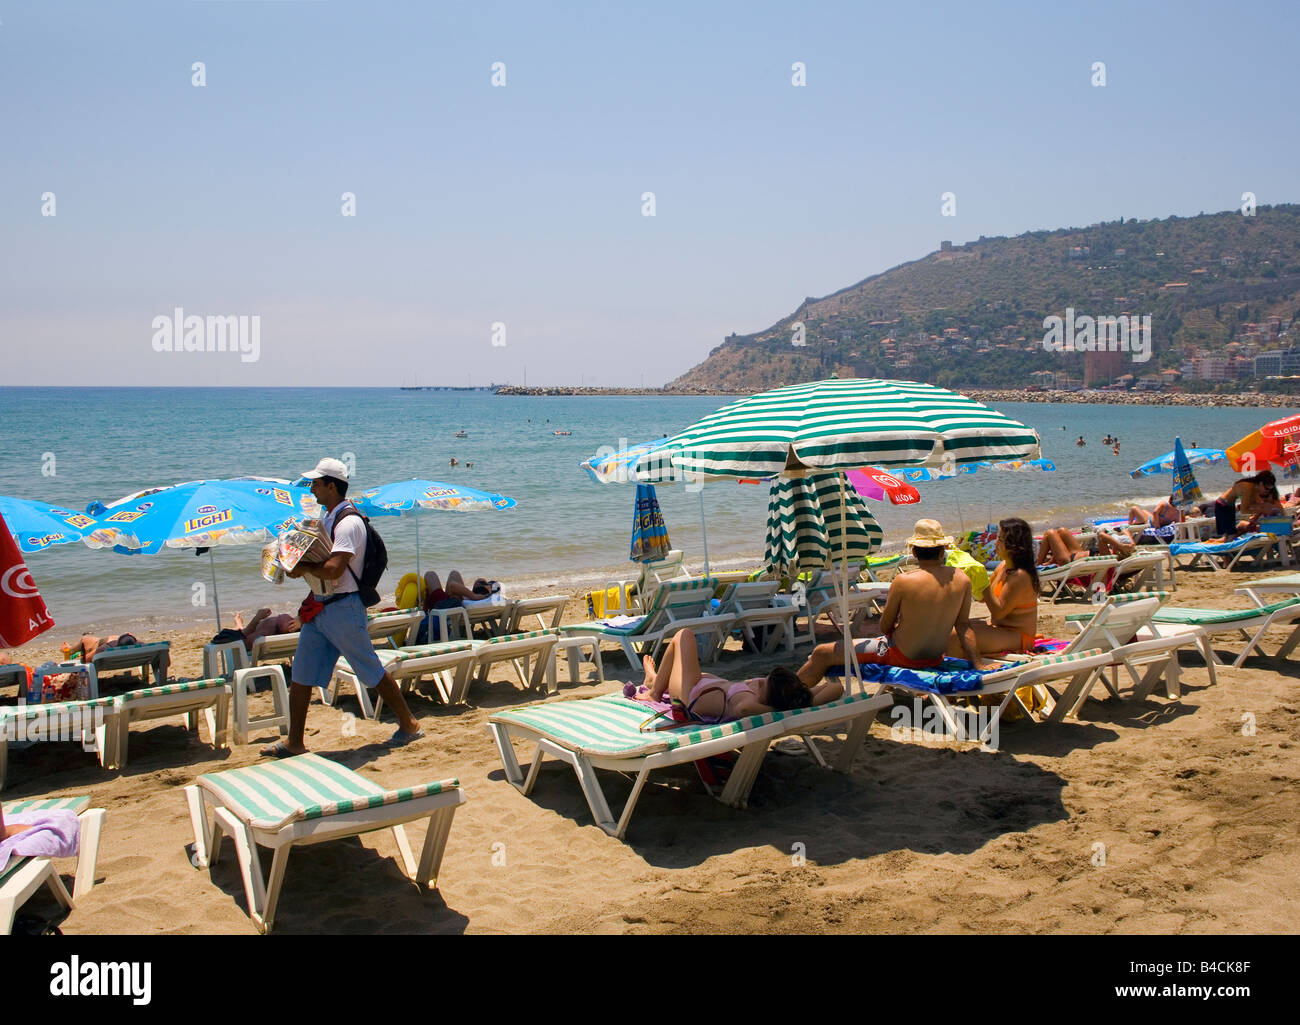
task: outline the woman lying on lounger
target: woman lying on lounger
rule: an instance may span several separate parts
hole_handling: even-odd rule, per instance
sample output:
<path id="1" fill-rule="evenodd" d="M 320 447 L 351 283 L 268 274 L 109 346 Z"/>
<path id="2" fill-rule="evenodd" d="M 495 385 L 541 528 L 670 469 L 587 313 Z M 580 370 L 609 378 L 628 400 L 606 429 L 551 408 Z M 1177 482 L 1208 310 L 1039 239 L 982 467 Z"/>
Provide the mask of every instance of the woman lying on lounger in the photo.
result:
<path id="1" fill-rule="evenodd" d="M 990 613 L 988 622 L 972 618 L 969 623 L 975 635 L 979 653 L 1032 652 L 1037 634 L 1038 578 L 1034 557 L 1032 532 L 1027 522 L 1019 518 L 1010 518 L 999 521 L 997 552 L 1002 561 L 995 570 L 982 598 Z"/>
<path id="2" fill-rule="evenodd" d="M 1129 525 L 1140 525 L 1158 528 L 1182 522 L 1182 514 L 1173 503 L 1173 495 L 1170 499 L 1162 500 L 1153 510 L 1149 511 L 1135 505 L 1130 507 L 1128 521 Z"/>
<path id="3" fill-rule="evenodd" d="M 1036 556 L 1037 564 L 1063 566 L 1076 559 L 1089 555 L 1088 550 L 1082 546 L 1075 535 L 1068 527 L 1049 528 L 1044 531 Z"/>
<path id="4" fill-rule="evenodd" d="M 735 719 L 780 710 L 795 709 L 824 704 L 837 699 L 843 694 L 843 683 L 829 680 L 811 688 L 806 687 L 793 670 L 779 666 L 766 676 L 733 682 L 701 672 L 695 635 L 689 630 L 681 630 L 669 640 L 657 669 L 649 655 L 643 657 L 649 701 L 662 701 L 665 693 L 683 703 L 693 715 L 705 720 Z"/>

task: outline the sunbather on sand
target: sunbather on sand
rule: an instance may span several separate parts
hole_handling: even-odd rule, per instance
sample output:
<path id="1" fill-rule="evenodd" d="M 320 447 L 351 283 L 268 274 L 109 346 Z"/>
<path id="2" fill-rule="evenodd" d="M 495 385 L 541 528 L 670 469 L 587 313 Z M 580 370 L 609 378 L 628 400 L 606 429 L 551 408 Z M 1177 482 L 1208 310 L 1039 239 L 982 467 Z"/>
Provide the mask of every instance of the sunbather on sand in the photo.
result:
<path id="1" fill-rule="evenodd" d="M 1130 507 L 1128 517 L 1129 524 L 1156 527 L 1160 527 L 1181 522 L 1182 514 L 1174 505 L 1171 498 L 1160 502 L 1154 510 L 1149 511 L 1135 505 Z"/>
<path id="2" fill-rule="evenodd" d="M 76 644 L 65 644 L 65 658 L 89 662 L 97 652 L 110 648 L 141 643 L 134 635 L 127 633 L 120 635 L 114 635 L 103 638 L 98 638 L 92 635 L 82 635 Z"/>
<path id="3" fill-rule="evenodd" d="M 426 587 L 423 607 L 426 612 L 432 610 L 459 607 L 467 600 L 471 601 L 482 600 L 500 591 L 500 585 L 481 577 L 476 579 L 472 586 L 467 586 L 460 572 L 452 570 L 448 575 L 445 587 L 435 571 L 426 572 L 424 576 Z"/>
<path id="4" fill-rule="evenodd" d="M 257 610 L 249 624 L 245 627 L 241 612 L 235 615 L 235 628 L 243 633 L 245 646 L 251 654 L 254 641 L 260 637 L 298 632 L 302 624 L 297 617 L 284 613 L 272 616 L 270 608 L 262 608 Z"/>
<path id="5" fill-rule="evenodd" d="M 884 664 L 909 669 L 936 669 L 942 662 L 955 630 L 959 655 L 978 666 L 976 639 L 969 623 L 971 580 L 958 569 L 944 565 L 946 551 L 954 539 L 945 535 L 938 521 L 925 519 L 918 521 L 907 543 L 918 563 L 918 569 L 894 577 L 880 622 L 881 636 L 854 640 L 854 650 L 858 663 Z M 844 664 L 844 641 L 818 644 L 798 674 L 807 687 L 815 686 L 832 666 Z"/>
<path id="6" fill-rule="evenodd" d="M 1045 530 L 1036 555 L 1037 565 L 1053 564 L 1061 566 L 1089 554 L 1069 528 L 1061 527 Z"/>
<path id="7" fill-rule="evenodd" d="M 1038 579 L 1034 556 L 1032 531 L 1023 519 L 1009 518 L 999 521 L 997 552 L 1002 561 L 995 570 L 982 599 L 990 614 L 988 621 L 972 619 L 970 624 L 979 654 L 1032 651 L 1037 637 Z M 948 653 L 960 657 L 962 652 L 954 635 L 949 642 Z"/>
<path id="8" fill-rule="evenodd" d="M 661 701 L 665 694 L 682 702 L 694 715 L 707 720 L 735 719 L 777 710 L 795 709 L 824 704 L 841 697 L 844 686 L 838 681 L 827 681 L 816 686 L 806 686 L 794 672 L 785 667 L 777 667 L 766 676 L 734 682 L 701 671 L 698 660 L 697 642 L 691 630 L 681 630 L 670 639 L 657 669 L 650 655 L 644 656 L 645 683 L 650 701 Z"/>

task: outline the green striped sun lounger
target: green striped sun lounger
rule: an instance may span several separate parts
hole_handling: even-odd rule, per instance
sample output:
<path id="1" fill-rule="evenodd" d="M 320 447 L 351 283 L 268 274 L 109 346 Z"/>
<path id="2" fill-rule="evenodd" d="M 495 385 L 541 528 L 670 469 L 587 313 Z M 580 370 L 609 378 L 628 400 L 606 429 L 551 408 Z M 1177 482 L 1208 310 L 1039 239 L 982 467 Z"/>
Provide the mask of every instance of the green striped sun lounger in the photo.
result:
<path id="1" fill-rule="evenodd" d="M 491 714 L 488 724 L 509 782 L 525 795 L 532 793 L 544 756 L 549 755 L 573 767 L 595 821 L 609 835 L 622 839 L 650 771 L 696 761 L 730 750 L 741 754 L 718 798 L 732 807 L 744 807 L 770 743 L 789 735 L 802 736 L 819 763 L 825 765 L 808 735 L 838 724 L 847 724 L 847 737 L 834 768 L 848 771 L 877 711 L 893 701 L 887 694 L 852 696 L 814 708 L 775 712 L 716 725 L 643 733 L 639 727 L 653 712 L 648 705 L 616 695 L 538 705 Z M 636 774 L 633 787 L 619 818 L 614 819 L 596 775 L 597 769 Z M 511 739 L 520 739 L 536 746 L 526 776 L 519 764 Z"/>
<path id="2" fill-rule="evenodd" d="M 642 653 L 657 657 L 659 648 L 681 629 L 688 629 L 707 636 L 708 640 L 701 648 L 701 658 L 706 661 L 723 646 L 732 622 L 731 615 L 708 615 L 717 587 L 717 581 L 713 576 L 686 580 L 665 582 L 658 587 L 645 614 L 626 622 L 599 620 L 560 627 L 564 636 L 587 636 L 618 643 L 634 669 L 640 666 Z"/>
<path id="3" fill-rule="evenodd" d="M 21 746 L 35 742 L 77 742 L 87 751 L 96 753 L 102 767 L 113 768 L 119 764 L 120 698 L 115 695 L 87 700 L 27 704 L 0 708 L 0 790 L 4 787 L 7 779 L 8 751 L 11 742 Z"/>
<path id="4" fill-rule="evenodd" d="M 29 897 L 43 886 L 47 886 L 55 898 L 67 909 L 73 908 L 73 900 L 81 897 L 94 886 L 99 843 L 106 816 L 105 810 L 90 807 L 91 798 L 87 796 L 27 799 L 2 803 L 5 818 L 19 814 L 36 812 L 69 811 L 77 814 L 80 822 L 79 849 L 73 892 L 70 896 L 49 858 L 12 857 L 0 877 L 0 935 L 9 935 L 16 912 Z"/>
<path id="5" fill-rule="evenodd" d="M 185 715 L 188 730 L 197 731 L 199 712 L 204 713 L 214 748 L 226 748 L 231 691 L 223 677 L 188 681 L 184 680 L 129 692 L 117 697 L 118 719 L 117 766 L 126 767 L 130 727 L 131 722 Z"/>
<path id="6" fill-rule="evenodd" d="M 392 828 L 406 872 L 421 890 L 434 889 L 455 810 L 468 799 L 456 779 L 448 779 L 388 791 L 341 764 L 310 753 L 278 761 L 201 775 L 185 792 L 195 838 L 194 866 L 202 869 L 217 862 L 223 835 L 228 833 L 234 842 L 244 884 L 250 918 L 262 934 L 271 931 L 289 853 L 293 846 L 314 844 Z M 418 865 L 406 836 L 403 823 L 428 819 L 426 836 Z M 269 876 L 264 882 L 257 849 L 259 845 L 274 850 Z"/>
<path id="7" fill-rule="evenodd" d="M 1277 658 L 1284 659 L 1300 644 L 1300 598 L 1293 598 L 1254 608 L 1234 610 L 1180 607 L 1164 608 L 1151 617 L 1150 632 L 1157 637 L 1188 636 L 1199 644 L 1207 665 L 1212 684 L 1217 682 L 1216 667 L 1225 665 L 1214 652 L 1212 639 L 1219 634 L 1239 632 L 1248 644 L 1230 664 L 1232 668 L 1239 668 L 1250 654 L 1257 650 L 1262 654 L 1262 642 L 1265 632 L 1271 628 L 1293 628 L 1277 653 Z"/>
<path id="8" fill-rule="evenodd" d="M 444 704 L 453 704 L 455 696 L 467 691 L 473 666 L 474 643 L 468 640 L 457 640 L 393 649 L 376 649 L 376 655 L 404 694 L 409 693 L 423 680 L 430 679 Z M 382 707 L 382 700 L 377 694 L 372 698 L 370 692 L 357 678 L 347 659 L 339 658 L 331 685 L 325 695 L 326 704 L 334 705 L 340 688 L 345 683 L 353 688 L 365 719 L 376 719 Z"/>
<path id="9" fill-rule="evenodd" d="M 160 684 L 166 680 L 170 663 L 170 642 L 162 641 L 117 646 L 101 649 L 90 659 L 100 676 L 117 671 L 140 669 L 143 679 L 147 684 L 150 671 L 155 684 Z"/>

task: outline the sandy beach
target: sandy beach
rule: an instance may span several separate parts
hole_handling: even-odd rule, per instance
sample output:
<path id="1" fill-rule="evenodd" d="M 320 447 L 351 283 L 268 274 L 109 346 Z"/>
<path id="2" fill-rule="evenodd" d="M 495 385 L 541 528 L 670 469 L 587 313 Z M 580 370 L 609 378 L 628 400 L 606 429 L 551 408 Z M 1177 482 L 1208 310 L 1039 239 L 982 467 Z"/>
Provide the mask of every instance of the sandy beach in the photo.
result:
<path id="1" fill-rule="evenodd" d="M 307 738 L 309 747 L 389 786 L 457 776 L 469 797 L 453 825 L 437 893 L 421 894 L 400 874 L 391 833 L 294 851 L 277 918 L 276 933 L 665 933 L 669 932 L 1216 933 L 1289 931 L 1300 918 L 1300 715 L 1296 664 L 1258 656 L 1211 687 L 1200 657 L 1184 649 L 1182 700 L 1088 701 L 1077 723 L 1006 723 L 998 753 L 981 752 L 973 743 L 899 742 L 879 720 L 848 775 L 821 769 L 802 753 L 770 752 L 747 810 L 733 810 L 706 797 L 692 769 L 664 772 L 642 797 L 625 844 L 595 826 L 569 767 L 548 762 L 531 799 L 507 784 L 484 723 L 492 711 L 532 701 L 505 669 L 472 690 L 469 707 L 447 708 L 416 698 L 428 738 L 401 750 L 383 747 L 394 722 L 358 720 L 352 697 L 330 710 L 313 703 Z M 62 925 L 65 933 L 252 933 L 236 862 L 229 852 L 212 874 L 190 868 L 184 847 L 192 838 L 181 788 L 200 772 L 255 762 L 256 743 L 217 752 L 175 720 L 134 728 L 128 769 L 107 773 L 73 745 L 47 745 L 11 754 L 6 799 L 87 792 L 108 813 L 95 886 Z M 1248 606 L 1232 589 L 1259 575 L 1180 572 L 1174 604 Z M 207 631 L 171 632 L 174 675 L 196 676 Z M 563 685 L 559 701 L 613 691 L 633 676 L 620 655 L 607 651 L 605 684 Z M 763 672 L 781 659 L 744 655 L 733 640 L 718 669 L 731 679 Z M 1042 631 L 1062 637 L 1062 616 L 1083 606 L 1067 602 L 1042 614 Z M 621 801 L 629 786 L 609 776 L 611 804 Z M 39 896 L 27 911 L 54 910 Z M 1283 638 L 1280 631 L 1264 643 L 1271 653 Z M 1242 733 L 1246 715 L 1253 716 L 1254 735 Z"/>

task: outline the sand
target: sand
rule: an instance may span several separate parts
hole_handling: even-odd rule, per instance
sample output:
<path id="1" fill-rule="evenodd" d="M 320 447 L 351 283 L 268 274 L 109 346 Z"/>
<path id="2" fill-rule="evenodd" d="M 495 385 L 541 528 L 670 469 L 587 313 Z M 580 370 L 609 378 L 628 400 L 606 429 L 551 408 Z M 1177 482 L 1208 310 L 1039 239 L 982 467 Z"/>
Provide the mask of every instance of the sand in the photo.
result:
<path id="1" fill-rule="evenodd" d="M 965 743 L 900 742 L 878 721 L 849 774 L 830 773 L 799 754 L 770 752 L 747 810 L 733 810 L 707 798 L 691 769 L 663 773 L 641 798 L 625 844 L 596 827 L 568 766 L 548 762 L 530 799 L 506 783 L 485 724 L 490 712 L 530 701 L 506 667 L 471 692 L 472 706 L 448 709 L 418 698 L 413 704 L 428 737 L 404 749 L 387 749 L 394 720 L 362 721 L 350 696 L 334 710 L 312 704 L 307 745 L 388 786 L 458 776 L 470 800 L 456 815 L 436 893 L 421 894 L 400 873 L 391 832 L 299 850 L 291 857 L 276 923 L 276 933 L 803 933 L 1221 933 L 1293 931 L 1300 918 L 1300 705 L 1297 662 L 1256 656 L 1241 670 L 1223 669 L 1213 688 L 1199 656 L 1184 650 L 1182 700 L 1088 701 L 1076 723 L 1006 723 L 996 754 Z M 87 792 L 108 814 L 94 887 L 61 925 L 66 933 L 253 933 L 232 851 L 210 874 L 190 867 L 184 846 L 192 840 L 182 788 L 198 773 L 255 762 L 257 743 L 217 752 L 177 720 L 134 727 L 127 770 L 108 773 L 73 745 L 43 745 L 11 754 L 6 799 Z M 1248 606 L 1232 589 L 1259 575 L 1180 572 L 1174 604 Z M 614 691 L 633 676 L 620 655 L 607 648 L 606 683 L 562 687 L 560 701 Z M 196 675 L 206 631 L 171 632 L 175 675 Z M 764 671 L 779 660 L 744 655 L 733 640 L 718 671 L 734 679 Z M 1082 606 L 1065 603 L 1043 616 L 1043 630 L 1062 636 L 1061 616 Z M 602 775 L 615 808 L 630 788 L 616 776 Z M 25 650 L 28 659 L 51 653 L 54 643 Z M 1283 637 L 1279 630 L 1264 643 L 1274 653 Z M 26 910 L 54 910 L 39 897 Z"/>

